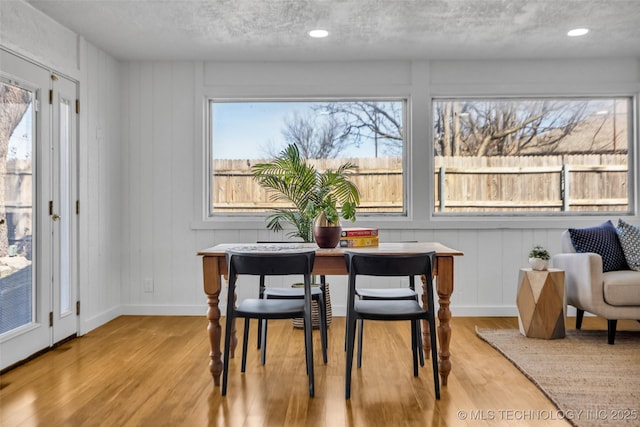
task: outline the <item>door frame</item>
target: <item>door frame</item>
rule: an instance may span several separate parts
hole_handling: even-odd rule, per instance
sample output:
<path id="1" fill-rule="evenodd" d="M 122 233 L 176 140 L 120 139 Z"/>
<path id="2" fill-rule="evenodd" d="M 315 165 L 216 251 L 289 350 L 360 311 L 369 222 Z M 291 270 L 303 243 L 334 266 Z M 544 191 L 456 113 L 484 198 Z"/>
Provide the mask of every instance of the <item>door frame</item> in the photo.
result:
<path id="1" fill-rule="evenodd" d="M 32 158 L 33 188 L 32 198 L 33 256 L 32 261 L 35 286 L 32 302 L 35 312 L 34 321 L 3 334 L 0 340 L 0 371 L 12 366 L 51 347 L 70 336 L 78 335 L 80 328 L 80 316 L 76 307 L 80 299 L 79 272 L 79 213 L 76 208 L 79 195 L 79 144 L 80 124 L 78 107 L 79 82 L 0 46 L 1 74 L 4 78 L 34 92 L 36 107 L 34 113 L 35 127 Z M 51 250 L 53 242 L 53 221 L 48 208 L 49 202 L 54 199 L 51 182 L 53 170 L 51 166 L 53 145 L 55 141 L 54 128 L 55 88 L 53 76 L 63 78 L 75 86 L 72 110 L 73 117 L 71 130 L 75 135 L 70 148 L 69 173 L 70 188 L 69 192 L 70 232 L 69 287 L 75 297 L 73 303 L 73 330 L 71 334 L 55 335 L 56 322 L 51 326 L 50 317 L 54 311 L 56 301 L 53 283 L 54 265 Z"/>

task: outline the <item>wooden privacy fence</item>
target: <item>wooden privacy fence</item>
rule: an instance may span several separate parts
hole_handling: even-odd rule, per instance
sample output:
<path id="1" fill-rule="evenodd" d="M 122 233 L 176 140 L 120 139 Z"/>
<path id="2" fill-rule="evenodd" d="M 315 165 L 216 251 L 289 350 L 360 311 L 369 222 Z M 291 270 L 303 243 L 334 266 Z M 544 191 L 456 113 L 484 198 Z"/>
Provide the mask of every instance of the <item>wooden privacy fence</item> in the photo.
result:
<path id="1" fill-rule="evenodd" d="M 435 207 L 435 212 L 557 211 L 628 211 L 628 171 L 626 155 L 558 155 L 554 156 L 491 157 L 437 157 L 435 171 Z"/>
<path id="2" fill-rule="evenodd" d="M 624 211 L 628 210 L 628 172 L 626 155 L 555 155 L 550 156 L 494 157 L 436 157 L 434 164 L 434 212 L 557 211 Z M 359 158 L 355 159 L 327 159 L 310 161 L 319 170 L 336 169 L 346 161 L 350 161 L 357 166 L 351 178 L 361 191 L 361 205 L 357 212 L 403 212 L 403 181 L 402 158 Z M 268 192 L 253 180 L 251 165 L 265 160 L 214 160 L 211 191 L 214 212 L 255 212 L 268 211 L 275 207 L 288 207 L 286 203 L 272 201 Z M 416 182 L 413 191 L 421 191 L 422 185 Z"/>
<path id="3" fill-rule="evenodd" d="M 403 212 L 403 195 L 402 158 L 388 158 L 323 159 L 310 160 L 309 163 L 314 165 L 318 170 L 337 169 L 344 163 L 348 161 L 353 163 L 356 167 L 351 179 L 359 189 L 361 194 L 361 201 L 358 212 Z M 212 191 L 213 208 L 215 212 L 257 212 L 266 211 L 276 208 L 291 206 L 283 202 L 270 200 L 272 193 L 268 192 L 254 181 L 251 171 L 251 165 L 269 160 L 214 160 Z"/>
<path id="4" fill-rule="evenodd" d="M 7 228 L 8 244 L 15 247 L 8 250 L 13 254 L 25 254 L 30 260 L 31 254 L 31 242 L 33 230 L 33 188 L 32 160 L 24 160 L 10 159 L 6 161 L 6 173 L 4 177 L 4 191 L 2 203 L 4 203 L 4 214 Z M 5 254 L 0 254 L 0 256 L 5 256 Z"/>

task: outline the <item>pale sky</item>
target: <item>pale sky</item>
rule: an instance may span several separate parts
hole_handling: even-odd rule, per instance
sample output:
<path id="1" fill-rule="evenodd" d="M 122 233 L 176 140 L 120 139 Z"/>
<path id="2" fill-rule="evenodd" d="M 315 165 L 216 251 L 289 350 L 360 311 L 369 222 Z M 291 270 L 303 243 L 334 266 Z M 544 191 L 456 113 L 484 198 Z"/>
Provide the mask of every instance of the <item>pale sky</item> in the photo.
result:
<path id="1" fill-rule="evenodd" d="M 214 104 L 212 116 L 213 159 L 256 159 L 268 157 L 266 148 L 270 142 L 276 144 L 278 152 L 286 146 L 281 133 L 284 123 L 284 119 L 295 111 L 304 112 L 317 102 L 286 102 L 218 102 Z M 354 147 L 346 150 L 343 157 L 374 157 L 374 149 L 373 144 L 366 144 L 359 148 Z"/>
<path id="2" fill-rule="evenodd" d="M 33 143 L 32 126 L 32 108 L 30 106 L 20 122 L 9 139 L 7 158 L 10 159 L 28 159 L 32 158 L 32 147 Z"/>

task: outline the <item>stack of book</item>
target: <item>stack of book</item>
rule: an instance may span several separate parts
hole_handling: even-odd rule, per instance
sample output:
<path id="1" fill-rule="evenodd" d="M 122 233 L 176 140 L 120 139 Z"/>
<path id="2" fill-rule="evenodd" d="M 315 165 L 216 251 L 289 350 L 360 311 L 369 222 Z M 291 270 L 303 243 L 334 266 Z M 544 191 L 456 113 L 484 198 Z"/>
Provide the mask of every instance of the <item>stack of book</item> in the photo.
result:
<path id="1" fill-rule="evenodd" d="M 360 227 L 358 228 L 343 228 L 341 234 L 339 245 L 341 247 L 374 247 L 379 245 L 378 228 L 366 228 Z"/>

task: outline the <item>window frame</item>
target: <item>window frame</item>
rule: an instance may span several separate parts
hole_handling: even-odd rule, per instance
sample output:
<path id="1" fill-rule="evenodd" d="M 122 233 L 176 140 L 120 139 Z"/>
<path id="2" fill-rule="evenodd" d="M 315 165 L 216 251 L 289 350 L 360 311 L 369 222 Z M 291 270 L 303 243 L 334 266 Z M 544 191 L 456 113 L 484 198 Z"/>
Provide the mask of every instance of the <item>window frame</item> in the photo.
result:
<path id="1" fill-rule="evenodd" d="M 611 95 L 606 93 L 594 95 L 564 93 L 551 95 L 531 94 L 527 95 L 511 94 L 487 94 L 470 96 L 461 94 L 451 95 L 434 95 L 430 97 L 429 107 L 431 155 L 432 181 L 429 188 L 435 189 L 430 193 L 430 218 L 438 220 L 447 218 L 484 220 L 495 218 L 518 218 L 522 219 L 537 218 L 553 218 L 592 217 L 600 216 L 605 217 L 617 216 L 632 217 L 636 215 L 637 211 L 635 192 L 636 185 L 636 172 L 635 149 L 637 142 L 637 122 L 636 118 L 638 113 L 637 104 L 638 97 L 632 93 Z M 603 99 L 601 100 L 624 99 L 628 100 L 627 123 L 628 121 L 627 138 L 627 177 L 628 187 L 627 191 L 628 203 L 628 210 L 624 211 L 512 211 L 442 212 L 436 211 L 436 194 L 435 161 L 437 157 L 435 153 L 435 140 L 434 129 L 435 125 L 434 110 L 435 104 L 440 101 L 480 101 L 521 100 L 525 101 L 534 100 L 577 100 L 582 99 L 589 100 Z"/>
<path id="2" fill-rule="evenodd" d="M 637 156 L 640 130 L 640 89 L 634 85 L 615 83 L 609 84 L 605 83 L 596 87 L 591 84 L 561 84 L 557 82 L 546 84 L 535 83 L 509 84 L 433 84 L 429 86 L 428 101 L 428 108 L 429 129 L 427 129 L 430 150 L 427 203 L 428 209 L 425 228 L 492 229 L 544 229 L 593 226 L 594 222 L 620 218 L 633 221 L 639 219 L 638 174 L 639 169 Z M 562 215 L 548 215 L 538 212 L 515 216 L 507 214 L 484 215 L 483 213 L 464 213 L 460 215 L 444 215 L 434 212 L 435 203 L 434 136 L 433 102 L 438 99 L 538 98 L 630 98 L 629 120 L 630 124 L 628 148 L 629 200 L 629 212 L 586 213 L 575 211 Z"/>
<path id="3" fill-rule="evenodd" d="M 292 75 L 291 64 L 261 66 L 267 71 L 279 70 L 277 77 L 271 75 L 245 84 L 245 74 L 229 73 L 237 68 L 205 63 L 195 71 L 195 92 L 193 108 L 196 113 L 193 142 L 193 178 L 195 195 L 192 199 L 192 218 L 188 225 L 194 230 L 216 230 L 217 239 L 236 239 L 246 231 L 269 238 L 263 218 L 207 217 L 207 158 L 208 134 L 206 114 L 208 99 L 277 99 L 334 98 L 338 93 L 344 98 L 403 98 L 407 100 L 406 169 L 407 216 L 402 218 L 358 217 L 356 226 L 372 226 L 392 232 L 394 239 L 415 239 L 415 233 L 424 230 L 428 236 L 437 237 L 439 229 L 476 230 L 511 229 L 564 229 L 568 227 L 592 226 L 594 221 L 611 219 L 611 216 L 591 216 L 577 215 L 557 216 L 495 217 L 479 216 L 451 217 L 433 216 L 432 209 L 434 195 L 432 98 L 470 97 L 619 96 L 632 98 L 633 132 L 629 149 L 629 166 L 631 170 L 630 193 L 633 197 L 630 204 L 636 214 L 619 215 L 632 221 L 638 220 L 638 164 L 637 155 L 640 87 L 629 69 L 634 63 L 619 59 L 617 70 L 610 78 L 603 77 L 598 67 L 588 63 L 567 61 L 543 66 L 540 72 L 524 80 L 514 77 L 513 70 L 502 72 L 506 63 L 517 71 L 530 66 L 530 62 L 493 62 L 426 61 L 407 64 L 383 64 L 375 69 L 352 64 L 345 76 L 343 67 L 338 74 L 331 66 L 323 75 L 317 74 L 317 67 L 297 66 L 319 79 L 314 83 L 288 82 Z M 365 79 L 354 79 L 355 72 L 364 73 Z M 382 71 L 396 76 L 390 79 L 382 76 Z M 214 80 L 212 70 L 219 71 Z"/>
<path id="4" fill-rule="evenodd" d="M 358 224 L 369 225 L 376 224 L 382 221 L 401 222 L 405 223 L 411 220 L 411 159 L 410 155 L 412 143 L 411 136 L 411 97 L 406 95 L 356 96 L 284 96 L 236 97 L 204 95 L 204 121 L 203 172 L 202 176 L 203 182 L 202 218 L 204 224 L 222 224 L 229 222 L 238 225 L 243 224 L 247 225 L 259 222 L 262 227 L 270 212 L 212 212 L 211 207 L 212 175 L 213 125 L 212 116 L 214 103 L 235 102 L 343 102 L 370 101 L 389 102 L 401 102 L 403 110 L 402 114 L 404 131 L 402 162 L 403 172 L 403 212 L 357 212 Z"/>

